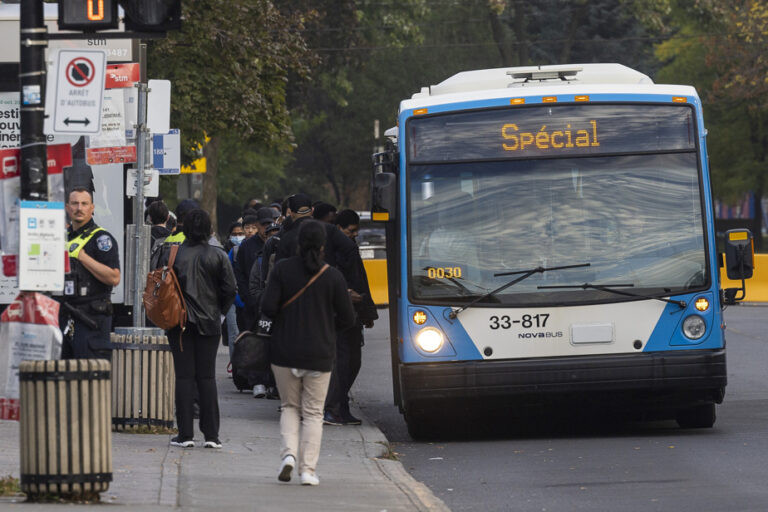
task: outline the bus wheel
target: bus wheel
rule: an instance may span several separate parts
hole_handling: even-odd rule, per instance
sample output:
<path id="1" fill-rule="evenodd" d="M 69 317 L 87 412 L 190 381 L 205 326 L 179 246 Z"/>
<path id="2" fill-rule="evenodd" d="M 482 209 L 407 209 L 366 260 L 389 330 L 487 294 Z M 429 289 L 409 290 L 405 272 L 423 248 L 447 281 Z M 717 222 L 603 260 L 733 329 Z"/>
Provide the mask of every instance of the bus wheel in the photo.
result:
<path id="1" fill-rule="evenodd" d="M 431 415 L 422 413 L 410 413 L 406 412 L 405 419 L 410 437 L 415 441 L 428 440 L 434 439 L 439 436 L 438 423 Z"/>
<path id="2" fill-rule="evenodd" d="M 714 403 L 710 403 L 679 410 L 676 416 L 676 421 L 681 428 L 710 428 L 714 425 L 716 418 L 716 407 Z"/>

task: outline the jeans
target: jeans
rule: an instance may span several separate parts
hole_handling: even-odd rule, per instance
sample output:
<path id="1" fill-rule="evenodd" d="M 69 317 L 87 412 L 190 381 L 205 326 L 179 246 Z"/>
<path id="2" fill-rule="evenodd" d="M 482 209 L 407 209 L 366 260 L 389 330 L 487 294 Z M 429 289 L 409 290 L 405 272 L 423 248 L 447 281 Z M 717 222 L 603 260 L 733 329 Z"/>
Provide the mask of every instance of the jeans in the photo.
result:
<path id="1" fill-rule="evenodd" d="M 295 376 L 294 369 L 273 365 L 272 366 L 281 400 L 282 410 L 280 421 L 280 428 L 282 440 L 281 459 L 290 454 L 297 458 L 299 473 L 308 472 L 314 473 L 319 458 L 322 436 L 324 404 L 331 372 L 319 372 L 299 370 L 305 374 L 300 377 Z"/>
<path id="2" fill-rule="evenodd" d="M 195 387 L 199 395 L 200 417 L 200 428 L 206 440 L 218 439 L 220 417 L 215 376 L 215 362 L 220 335 L 204 336 L 200 334 L 195 324 L 187 324 L 182 337 L 182 348 L 179 343 L 180 328 L 171 329 L 167 334 L 173 358 L 176 380 L 176 414 L 179 436 L 182 440 L 193 439 L 194 435 L 193 418 L 193 404 L 195 397 Z"/>

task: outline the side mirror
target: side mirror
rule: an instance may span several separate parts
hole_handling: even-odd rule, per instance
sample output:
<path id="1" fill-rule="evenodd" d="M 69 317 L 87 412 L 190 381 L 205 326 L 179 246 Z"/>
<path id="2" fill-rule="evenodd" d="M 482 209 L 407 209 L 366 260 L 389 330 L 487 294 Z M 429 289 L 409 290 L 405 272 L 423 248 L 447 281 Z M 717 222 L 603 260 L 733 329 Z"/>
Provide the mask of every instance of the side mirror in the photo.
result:
<path id="1" fill-rule="evenodd" d="M 742 280 L 752 278 L 754 269 L 754 252 L 753 235 L 748 229 L 734 229 L 726 232 L 725 237 L 725 259 L 726 273 L 729 280 Z"/>
<path id="2" fill-rule="evenodd" d="M 388 172 L 380 172 L 374 174 L 373 181 L 371 215 L 372 220 L 382 222 L 394 220 L 396 218 L 397 206 L 397 177 L 394 173 Z"/>

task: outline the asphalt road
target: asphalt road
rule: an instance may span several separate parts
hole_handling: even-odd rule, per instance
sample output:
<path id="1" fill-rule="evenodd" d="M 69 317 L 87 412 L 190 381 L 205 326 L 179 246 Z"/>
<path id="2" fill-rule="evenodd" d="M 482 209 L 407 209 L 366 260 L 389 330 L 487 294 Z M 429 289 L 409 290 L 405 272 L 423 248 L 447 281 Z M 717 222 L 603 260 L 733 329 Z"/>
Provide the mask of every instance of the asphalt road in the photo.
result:
<path id="1" fill-rule="evenodd" d="M 385 320 L 366 332 L 362 371 L 353 391 L 356 402 L 384 432 L 406 469 L 454 510 L 513 511 L 756 511 L 768 511 L 768 350 L 768 306 L 735 306 L 726 311 L 729 379 L 724 403 L 718 407 L 716 425 L 710 430 L 680 430 L 674 421 L 617 423 L 601 418 L 584 418 L 571 422 L 538 420 L 523 426 L 494 417 L 475 417 L 468 420 L 482 427 L 496 421 L 490 433 L 441 442 L 413 442 L 392 400 L 390 359 Z M 386 317 L 386 310 L 380 310 L 380 316 Z"/>

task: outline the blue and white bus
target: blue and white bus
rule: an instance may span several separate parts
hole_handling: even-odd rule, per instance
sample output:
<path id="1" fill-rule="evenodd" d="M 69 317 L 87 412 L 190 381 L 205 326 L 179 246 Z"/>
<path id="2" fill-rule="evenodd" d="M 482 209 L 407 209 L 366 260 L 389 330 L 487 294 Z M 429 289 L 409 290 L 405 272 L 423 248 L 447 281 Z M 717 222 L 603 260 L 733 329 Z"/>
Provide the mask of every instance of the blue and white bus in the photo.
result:
<path id="1" fill-rule="evenodd" d="M 397 128 L 390 130 L 390 148 L 374 157 L 373 220 L 386 222 L 394 396 L 414 438 L 429 436 L 442 413 L 484 403 L 497 407 L 590 400 L 632 407 L 678 421 L 681 427 L 711 427 L 715 420 L 715 404 L 722 402 L 727 381 L 723 307 L 744 297 L 743 279 L 752 273 L 752 234 L 745 230 L 729 232 L 725 262 L 716 249 L 711 189 L 701 102 L 693 87 L 654 84 L 648 76 L 616 63 L 494 69 L 462 72 L 401 102 Z M 730 278 L 742 279 L 742 288 L 721 290 L 718 269 L 726 263 Z"/>

